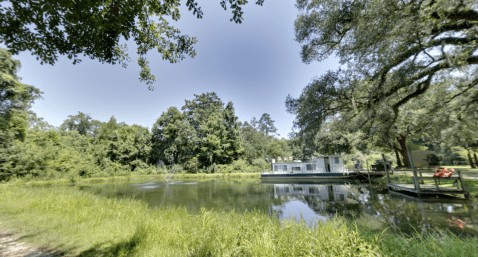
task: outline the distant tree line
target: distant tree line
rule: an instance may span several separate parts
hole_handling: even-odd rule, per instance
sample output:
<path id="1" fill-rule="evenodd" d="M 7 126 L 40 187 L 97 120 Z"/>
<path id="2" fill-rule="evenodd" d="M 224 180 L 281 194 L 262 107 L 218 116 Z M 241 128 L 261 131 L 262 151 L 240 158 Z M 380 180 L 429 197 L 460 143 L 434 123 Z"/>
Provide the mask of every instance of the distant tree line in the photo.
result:
<path id="1" fill-rule="evenodd" d="M 156 173 L 160 170 L 165 171 L 173 168 L 177 171 L 196 173 L 260 171 L 271 166 L 266 160 L 280 156 L 289 156 L 298 151 L 293 140 L 277 139 L 277 130 L 270 115 L 265 112 L 258 121 L 255 117 L 249 122 L 241 123 L 235 113 L 233 102 L 224 104 L 215 92 L 197 95 L 191 100 L 185 100 L 185 104 L 181 108 L 171 107 L 162 113 L 150 129 L 137 125 L 129 125 L 123 122 L 119 122 L 112 116 L 108 122 L 101 122 L 82 112 L 70 116 L 58 127 L 52 126 L 29 110 L 33 101 L 40 98 L 42 93 L 35 87 L 21 83 L 16 75 L 20 66 L 20 62 L 11 58 L 11 54 L 6 50 L 0 49 L 1 86 L 0 91 L 0 179 L 5 180 L 13 177 L 34 178 L 68 178 L 123 175 L 131 172 L 144 173 Z"/>

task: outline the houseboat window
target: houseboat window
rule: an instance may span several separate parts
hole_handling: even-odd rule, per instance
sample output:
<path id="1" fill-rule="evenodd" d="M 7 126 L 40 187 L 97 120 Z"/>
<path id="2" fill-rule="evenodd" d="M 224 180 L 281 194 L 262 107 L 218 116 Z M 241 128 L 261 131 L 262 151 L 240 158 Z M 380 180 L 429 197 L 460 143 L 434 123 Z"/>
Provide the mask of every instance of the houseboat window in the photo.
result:
<path id="1" fill-rule="evenodd" d="M 312 194 L 318 193 L 318 189 L 317 191 L 315 187 L 309 187 L 309 193 Z"/>
<path id="2" fill-rule="evenodd" d="M 335 159 L 335 164 L 339 164 L 339 158 L 337 157 L 333 158 Z"/>
<path id="3" fill-rule="evenodd" d="M 287 165 L 274 165 L 274 171 L 287 171 Z"/>
<path id="4" fill-rule="evenodd" d="M 301 171 L 301 167 L 300 166 L 298 167 L 292 167 L 292 171 Z"/>
<path id="5" fill-rule="evenodd" d="M 308 171 L 315 170 L 316 168 L 316 164 L 307 164 L 306 167 Z"/>

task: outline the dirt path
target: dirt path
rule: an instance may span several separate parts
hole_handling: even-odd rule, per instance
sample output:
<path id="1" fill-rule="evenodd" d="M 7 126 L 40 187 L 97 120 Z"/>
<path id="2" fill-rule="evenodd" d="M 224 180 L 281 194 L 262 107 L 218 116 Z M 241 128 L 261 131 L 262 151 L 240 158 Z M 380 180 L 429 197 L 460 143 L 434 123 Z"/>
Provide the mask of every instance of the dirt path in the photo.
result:
<path id="1" fill-rule="evenodd" d="M 22 237 L 23 236 L 14 234 L 11 231 L 0 229 L 0 256 L 3 257 L 45 257 L 62 256 L 62 254 L 56 250 L 48 249 L 44 247 L 38 247 L 21 241 Z"/>

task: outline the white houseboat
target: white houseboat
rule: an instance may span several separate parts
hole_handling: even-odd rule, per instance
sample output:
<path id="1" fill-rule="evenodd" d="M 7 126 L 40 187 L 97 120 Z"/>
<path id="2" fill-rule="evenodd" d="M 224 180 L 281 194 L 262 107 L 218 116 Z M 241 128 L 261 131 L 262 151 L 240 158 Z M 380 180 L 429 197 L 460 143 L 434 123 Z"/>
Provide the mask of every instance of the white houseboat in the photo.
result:
<path id="1" fill-rule="evenodd" d="M 344 165 L 341 157 L 337 155 L 314 157 L 311 162 L 286 162 L 272 163 L 272 172 L 266 173 L 261 173 L 261 179 L 332 179 L 346 179 L 353 178 L 358 175 L 358 172 L 351 170 L 347 170 Z"/>

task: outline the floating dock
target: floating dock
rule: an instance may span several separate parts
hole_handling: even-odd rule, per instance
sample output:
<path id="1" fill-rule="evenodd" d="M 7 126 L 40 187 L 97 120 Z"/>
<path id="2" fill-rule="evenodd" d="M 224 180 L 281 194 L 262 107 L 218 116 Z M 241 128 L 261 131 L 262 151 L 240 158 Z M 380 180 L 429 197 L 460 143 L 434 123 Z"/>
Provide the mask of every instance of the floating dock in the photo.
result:
<path id="1" fill-rule="evenodd" d="M 433 195 L 437 197 L 444 196 L 453 195 L 463 195 L 466 200 L 470 199 L 470 195 L 466 189 L 461 171 L 457 170 L 458 176 L 453 176 L 448 178 L 436 177 L 424 177 L 421 172 L 419 177 L 414 167 L 410 151 L 408 151 L 409 156 L 411 164 L 413 175 L 411 178 L 413 183 L 391 183 L 389 174 L 386 170 L 387 183 L 389 191 L 402 192 L 406 192 L 416 194 L 419 198 L 423 195 Z M 456 188 L 445 187 L 441 186 L 441 181 L 454 181 L 454 184 L 456 184 Z M 424 181 L 426 180 L 432 180 L 436 183 L 432 184 L 425 184 Z M 385 160 L 383 153 L 382 156 Z"/>

